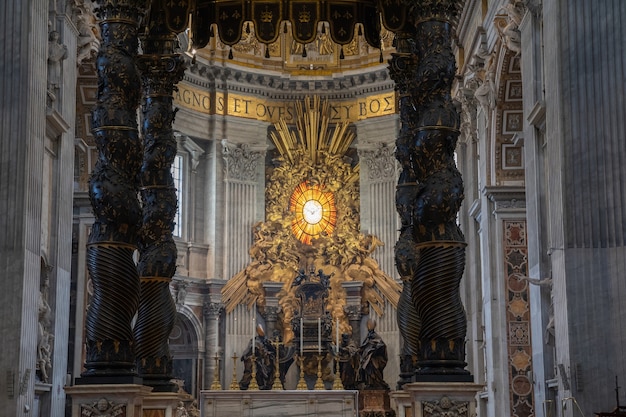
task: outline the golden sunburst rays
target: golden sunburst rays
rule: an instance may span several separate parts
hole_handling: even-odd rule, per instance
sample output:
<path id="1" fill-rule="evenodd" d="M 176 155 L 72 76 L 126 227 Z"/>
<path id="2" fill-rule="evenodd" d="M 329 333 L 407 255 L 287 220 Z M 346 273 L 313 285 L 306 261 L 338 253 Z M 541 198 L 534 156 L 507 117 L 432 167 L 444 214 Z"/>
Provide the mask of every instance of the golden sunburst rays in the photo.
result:
<path id="1" fill-rule="evenodd" d="M 308 158 L 313 166 L 323 162 L 324 154 L 342 157 L 348 150 L 355 137 L 354 131 L 350 130 L 348 121 L 341 121 L 331 126 L 331 106 L 327 100 L 323 100 L 318 96 L 312 97 L 306 97 L 303 101 L 295 103 L 295 129 L 291 128 L 283 117 L 274 125 L 275 131 L 270 131 L 270 138 L 282 156 L 290 163 L 296 163 L 298 155 L 302 155 Z"/>

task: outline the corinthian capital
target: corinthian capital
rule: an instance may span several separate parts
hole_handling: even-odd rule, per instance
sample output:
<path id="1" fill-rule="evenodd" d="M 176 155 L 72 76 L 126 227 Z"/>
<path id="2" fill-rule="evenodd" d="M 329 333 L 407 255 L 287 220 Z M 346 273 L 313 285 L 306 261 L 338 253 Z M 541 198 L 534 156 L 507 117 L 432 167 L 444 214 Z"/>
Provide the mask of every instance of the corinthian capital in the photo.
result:
<path id="1" fill-rule="evenodd" d="M 203 305 L 203 313 L 205 317 L 206 318 L 210 319 L 220 315 L 221 311 L 224 307 L 223 303 L 207 302 L 206 301 Z"/>
<path id="2" fill-rule="evenodd" d="M 251 150 L 247 144 L 232 145 L 222 140 L 222 149 L 225 166 L 225 178 L 254 182 L 256 179 L 258 165 L 262 160 L 263 153 Z"/>

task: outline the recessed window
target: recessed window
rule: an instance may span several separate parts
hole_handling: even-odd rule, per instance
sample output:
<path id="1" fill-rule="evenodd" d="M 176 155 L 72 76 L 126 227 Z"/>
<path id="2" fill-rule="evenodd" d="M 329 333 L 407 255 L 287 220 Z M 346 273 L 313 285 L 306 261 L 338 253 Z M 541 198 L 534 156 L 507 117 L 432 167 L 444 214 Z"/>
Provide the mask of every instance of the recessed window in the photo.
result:
<path id="1" fill-rule="evenodd" d="M 176 195 L 178 203 L 177 206 L 177 210 L 174 219 L 173 237 L 182 237 L 182 215 L 183 209 L 182 205 L 183 181 L 183 156 L 177 155 L 174 159 L 171 169 L 173 178 L 174 185 L 176 189 Z"/>

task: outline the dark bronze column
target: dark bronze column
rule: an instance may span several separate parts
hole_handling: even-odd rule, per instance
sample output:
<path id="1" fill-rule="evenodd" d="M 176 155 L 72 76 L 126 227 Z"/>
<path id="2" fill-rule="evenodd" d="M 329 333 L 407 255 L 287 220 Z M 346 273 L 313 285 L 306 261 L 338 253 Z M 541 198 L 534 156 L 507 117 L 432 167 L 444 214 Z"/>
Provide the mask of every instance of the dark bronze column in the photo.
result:
<path id="1" fill-rule="evenodd" d="M 98 75 L 97 103 L 92 115 L 92 129 L 100 156 L 90 178 L 89 194 L 95 219 L 88 241 L 86 261 L 93 287 L 93 296 L 90 301 L 85 322 L 86 354 L 85 371 L 77 383 L 116 383 L 136 380 L 135 360 L 131 322 L 137 310 L 139 298 L 139 282 L 136 265 L 133 259 L 141 217 L 141 211 L 137 197 L 137 177 L 141 163 L 142 146 L 138 136 L 136 113 L 140 95 L 140 80 L 135 61 L 138 47 L 138 24 L 142 16 L 145 1 L 133 0 L 97 0 L 98 6 L 95 11 L 100 23 L 102 40 L 96 63 Z"/>
<path id="2" fill-rule="evenodd" d="M 172 359 L 169 349 L 168 340 L 176 319 L 176 307 L 170 292 L 169 285 L 176 269 L 177 249 L 172 235 L 177 205 L 177 197 L 171 171 L 171 167 L 177 152 L 177 146 L 172 127 L 174 117 L 173 104 L 173 92 L 176 84 L 183 78 L 185 66 L 183 56 L 174 52 L 178 42 L 175 33 L 166 26 L 165 8 L 155 2 L 148 20 L 146 35 L 142 39 L 143 54 L 139 56 L 138 63 L 142 78 L 143 91 L 142 104 L 142 134 L 144 142 L 143 162 L 139 178 L 143 213 L 143 221 L 139 239 L 139 249 L 140 255 L 138 267 L 141 286 L 141 294 L 137 320 L 134 330 L 137 358 L 137 369 L 145 384 L 154 387 L 154 391 L 175 391 L 178 387 L 170 382 L 172 378 Z"/>
<path id="3" fill-rule="evenodd" d="M 398 303 L 397 314 L 397 320 L 402 339 L 400 379 L 397 384 L 400 389 L 405 383 L 412 382 L 415 364 L 418 354 L 418 341 L 421 324 L 417 311 L 413 305 L 411 294 L 411 285 L 414 272 L 417 268 L 416 263 L 416 250 L 413 239 L 413 207 L 418 187 L 412 161 L 411 145 L 415 128 L 416 110 L 413 105 L 410 87 L 414 79 L 416 65 L 415 48 L 415 35 L 407 28 L 403 31 L 396 32 L 395 43 L 395 50 L 389 63 L 390 75 L 395 82 L 398 93 L 401 127 L 396 143 L 396 158 L 401 166 L 401 173 L 396 190 L 396 207 L 401 219 L 400 235 L 395 247 L 395 263 L 403 283 L 403 289 Z"/>
<path id="4" fill-rule="evenodd" d="M 451 90 L 455 74 L 455 60 L 452 50 L 452 26 L 462 7 L 462 2 L 455 0 L 407 1 L 414 37 L 413 48 L 415 66 L 412 78 L 406 87 L 411 98 L 400 102 L 403 125 L 398 141 L 398 157 L 408 175 L 401 178 L 398 187 L 397 202 L 401 216 L 405 217 L 408 209 L 411 213 L 409 221 L 413 250 L 407 248 L 406 257 L 410 270 L 399 268 L 401 275 L 412 273 L 409 292 L 420 324 L 407 320 L 403 333 L 412 336 L 418 330 L 416 371 L 414 377 L 415 381 L 472 381 L 472 377 L 465 368 L 465 340 L 467 323 L 458 288 L 465 266 L 465 241 L 456 221 L 463 197 L 463 181 L 454 161 L 454 152 L 459 133 L 459 116 L 451 98 Z M 403 191 L 414 180 L 416 187 Z M 407 52 L 405 47 L 399 49 L 400 55 Z M 408 246 L 406 241 L 402 241 L 401 248 Z"/>

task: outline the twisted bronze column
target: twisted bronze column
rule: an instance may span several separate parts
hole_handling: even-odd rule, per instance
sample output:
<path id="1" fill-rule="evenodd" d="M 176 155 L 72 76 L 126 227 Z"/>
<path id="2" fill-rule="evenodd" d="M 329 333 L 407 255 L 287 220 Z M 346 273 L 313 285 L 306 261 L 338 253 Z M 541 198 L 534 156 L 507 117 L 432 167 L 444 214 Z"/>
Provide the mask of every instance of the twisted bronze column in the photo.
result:
<path id="1" fill-rule="evenodd" d="M 403 289 L 397 306 L 397 320 L 402 339 L 400 379 L 398 383 L 400 389 L 404 384 L 412 381 L 414 368 L 418 353 L 418 341 L 421 324 L 417 311 L 412 303 L 411 284 L 414 272 L 417 268 L 416 250 L 413 241 L 413 203 L 418 189 L 412 162 L 411 143 L 413 137 L 415 113 L 409 88 L 413 80 L 416 64 L 414 34 L 406 30 L 396 32 L 395 42 L 395 50 L 389 63 L 390 76 L 395 81 L 399 104 L 400 113 L 401 129 L 396 142 L 396 159 L 400 162 L 401 172 L 396 191 L 396 208 L 401 220 L 400 235 L 395 247 L 395 263 L 403 283 Z"/>
<path id="2" fill-rule="evenodd" d="M 137 177 L 141 163 L 142 146 L 138 136 L 136 114 L 140 91 L 140 80 L 135 61 L 138 47 L 138 24 L 142 16 L 144 1 L 134 0 L 99 0 L 95 11 L 100 23 L 102 40 L 96 63 L 98 75 L 97 103 L 92 115 L 92 129 L 100 156 L 90 178 L 89 193 L 95 219 L 87 246 L 86 261 L 93 287 L 93 295 L 88 308 L 85 325 L 86 351 L 85 371 L 78 383 L 105 382 L 121 382 L 120 377 L 136 377 L 131 321 L 137 310 L 139 298 L 139 279 L 133 258 L 141 219 L 141 211 L 137 197 Z"/>
<path id="3" fill-rule="evenodd" d="M 463 198 L 463 181 L 454 161 L 454 152 L 459 133 L 459 117 L 451 97 L 451 89 L 455 74 L 455 60 L 452 50 L 452 24 L 460 12 L 462 2 L 455 0 L 407 1 L 414 37 L 415 66 L 407 88 L 410 99 L 401 102 L 401 114 L 407 116 L 397 142 L 398 158 L 413 178 L 401 177 L 398 187 L 397 202 L 401 216 L 407 216 L 406 211 L 410 211 L 411 237 L 403 236 L 397 245 L 406 251 L 403 255 L 411 269 L 400 270 L 401 263 L 397 261 L 401 274 L 412 274 L 409 291 L 420 325 L 408 320 L 403 333 L 412 334 L 419 331 L 415 381 L 471 381 L 472 377 L 465 368 L 465 339 L 467 323 L 459 292 L 459 286 L 465 263 L 465 241 L 456 220 Z M 414 180 L 415 184 L 409 191 L 403 190 Z M 408 243 L 411 238 L 412 249 Z"/>
<path id="4" fill-rule="evenodd" d="M 153 7 L 148 24 L 148 32 L 142 40 L 143 53 L 138 60 L 143 82 L 142 127 L 144 146 L 143 162 L 140 175 L 143 221 L 139 239 L 139 249 L 140 255 L 138 267 L 141 286 L 141 294 L 137 320 L 134 330 L 138 371 L 145 385 L 153 386 L 155 391 L 174 391 L 178 388 L 170 382 L 172 378 L 172 360 L 169 349 L 168 340 L 176 319 L 176 308 L 170 292 L 169 285 L 176 269 L 177 250 L 173 237 L 174 222 L 177 206 L 177 196 L 171 171 L 171 167 L 177 152 L 177 147 L 172 128 L 174 113 L 172 104 L 175 85 L 183 78 L 185 68 L 183 56 L 174 52 L 177 44 L 176 34 L 165 25 L 164 8 Z"/>

